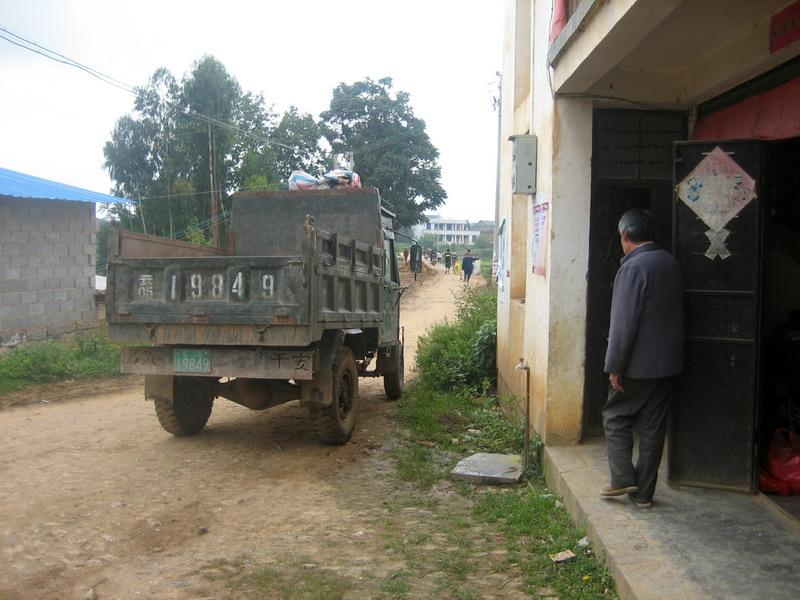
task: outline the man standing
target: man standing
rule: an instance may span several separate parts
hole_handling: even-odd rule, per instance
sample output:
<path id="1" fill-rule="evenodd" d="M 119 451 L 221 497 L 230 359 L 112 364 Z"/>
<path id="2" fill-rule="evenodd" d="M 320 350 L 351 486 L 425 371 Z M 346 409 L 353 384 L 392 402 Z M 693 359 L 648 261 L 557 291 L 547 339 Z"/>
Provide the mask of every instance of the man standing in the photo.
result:
<path id="1" fill-rule="evenodd" d="M 468 284 L 473 272 L 474 262 L 479 258 L 471 254 L 471 249 L 468 249 L 465 255 L 462 259 L 462 266 L 464 277 L 464 279 Z"/>
<path id="2" fill-rule="evenodd" d="M 444 259 L 445 273 L 449 273 L 450 272 L 452 257 L 452 256 L 448 247 L 444 255 Z"/>
<path id="3" fill-rule="evenodd" d="M 603 409 L 603 422 L 606 435 L 611 484 L 602 490 L 602 496 L 619 496 L 627 493 L 637 507 L 651 508 L 666 432 L 667 419 L 674 379 L 683 369 L 683 294 L 680 269 L 674 257 L 654 243 L 655 231 L 650 211 L 635 209 L 626 212 L 620 220 L 618 228 L 624 255 L 614 281 L 609 337 L 604 369 L 609 375 L 610 386 L 607 401 Z M 632 464 L 633 430 L 639 433 L 639 453 L 636 465 Z"/>

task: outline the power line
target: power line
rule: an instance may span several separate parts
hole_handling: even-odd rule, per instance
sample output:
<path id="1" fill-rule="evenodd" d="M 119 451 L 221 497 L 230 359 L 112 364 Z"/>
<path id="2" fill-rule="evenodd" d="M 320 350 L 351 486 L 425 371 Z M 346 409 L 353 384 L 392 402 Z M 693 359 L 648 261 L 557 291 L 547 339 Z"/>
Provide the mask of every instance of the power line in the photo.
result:
<path id="1" fill-rule="evenodd" d="M 52 56 L 35 48 L 25 45 L 1 34 L 0 37 L 1 38 L 19 47 L 33 52 L 51 60 L 70 66 L 77 68 L 106 83 L 124 91 L 135 93 L 134 91 L 123 85 L 118 84 L 108 79 L 104 79 L 100 74 L 94 72 L 90 69 L 79 64 L 68 60 L 61 60 L 56 56 Z M 8 32 L 5 28 L 0 27 L 0 30 Z"/>
<path id="2" fill-rule="evenodd" d="M 14 37 L 38 48 L 48 53 L 57 56 L 68 62 L 64 64 L 70 64 L 88 72 L 93 75 L 101 77 L 106 80 L 119 84 L 123 89 L 132 90 L 135 88 L 127 84 L 97 70 L 68 57 L 60 53 L 50 49 L 32 40 L 11 31 L 4 27 L 0 27 L 1 30 Z"/>
<path id="3" fill-rule="evenodd" d="M 33 40 L 15 33 L 0 25 L 0 30 L 20 41 L 16 41 L 0 33 L 0 38 L 14 45 L 59 63 L 76 68 L 88 74 L 102 82 L 134 95 L 138 95 L 137 88 L 99 71 L 85 64 L 44 46 Z M 165 101 L 170 108 L 197 120 L 233 131 L 262 142 L 268 146 L 277 146 L 293 152 L 299 151 L 304 152 L 301 148 L 278 142 L 262 135 L 249 131 L 207 115 L 195 112 L 181 106 L 174 102 Z M 385 138 L 381 141 L 367 145 L 359 149 L 353 150 L 354 154 L 364 154 L 376 151 L 405 139 L 420 136 L 428 136 L 425 131 L 410 131 L 399 135 Z M 211 193 L 210 191 L 181 194 L 171 194 L 160 197 L 165 198 L 199 195 Z M 352 102 L 352 99 L 342 99 L 337 103 L 332 97 L 329 110 L 333 110 L 335 106 Z M 158 196 L 138 197 L 139 202 L 144 199 L 159 198 Z M 227 190 L 214 190 L 214 193 L 223 192 Z M 180 135 L 185 135 L 192 133 L 188 131 Z"/>
<path id="4" fill-rule="evenodd" d="M 79 69 L 107 84 L 127 92 L 137 95 L 136 88 L 104 74 L 91 67 L 45 47 L 34 41 L 14 33 L 1 26 L 0 30 L 25 42 L 25 44 L 15 41 L 4 35 L 0 34 L 1 38 L 19 47 L 32 52 L 59 63 Z M 296 148 L 242 129 L 233 125 L 210 116 L 195 112 L 180 106 L 173 102 L 166 102 L 170 107 L 190 117 L 234 131 L 263 142 L 268 145 L 276 145 L 291 150 Z"/>
<path id="5" fill-rule="evenodd" d="M 32 52 L 59 63 L 79 69 L 107 84 L 135 95 L 137 94 L 137 88 L 99 71 L 89 66 L 46 47 L 30 39 L 10 31 L 6 28 L 0 26 L 0 30 L 26 43 L 25 45 L 0 34 L 1 38 L 19 47 Z M 242 129 L 230 123 L 181 107 L 173 102 L 167 102 L 168 105 L 186 115 L 201 121 L 219 126 L 263 142 L 268 145 L 275 145 L 293 151 L 298 150 L 297 146 L 292 146 L 275 141 L 270 138 Z M 419 135 L 426 135 L 425 132 L 410 132 L 393 138 L 387 138 L 381 143 L 377 145 L 373 144 L 354 151 L 354 153 L 364 153 L 382 148 L 402 139 Z M 340 105 L 344 105 L 354 100 L 348 98 L 339 101 L 331 100 L 329 110 Z"/>

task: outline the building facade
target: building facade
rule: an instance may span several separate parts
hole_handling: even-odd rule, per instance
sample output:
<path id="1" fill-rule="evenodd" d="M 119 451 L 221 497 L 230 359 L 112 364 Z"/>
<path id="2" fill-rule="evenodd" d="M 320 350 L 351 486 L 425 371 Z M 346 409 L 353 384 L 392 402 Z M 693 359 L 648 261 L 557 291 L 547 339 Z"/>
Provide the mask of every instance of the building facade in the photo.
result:
<path id="1" fill-rule="evenodd" d="M 757 445 L 756 422 L 775 417 L 763 412 L 766 401 L 758 382 L 767 378 L 762 366 L 768 333 L 800 306 L 800 283 L 800 245 L 800 211 L 795 199 L 800 148 L 800 3 L 783 0 L 711 0 L 701 3 L 688 0 L 507 0 L 501 115 L 501 139 L 536 135 L 535 193 L 513 194 L 514 160 L 511 141 L 501 146 L 498 236 L 498 390 L 525 399 L 525 376 L 514 368 L 521 356 L 531 368 L 531 423 L 547 444 L 573 444 L 602 433 L 600 414 L 608 383 L 603 367 L 612 284 L 621 254 L 616 228 L 621 213 L 633 207 L 652 209 L 659 224 L 659 242 L 676 253 L 683 268 L 687 293 L 687 369 L 671 435 L 671 470 L 677 481 L 692 479 L 730 488 L 752 489 Z M 702 437 L 716 409 L 730 424 L 721 435 Z M 699 464 L 693 456 L 723 453 L 728 464 Z"/>
<path id="2" fill-rule="evenodd" d="M 427 215 L 428 222 L 423 224 L 419 231 L 419 235 L 429 234 L 435 236 L 437 241 L 441 244 L 447 244 L 470 245 L 474 243 L 476 237 L 480 236 L 481 232 L 471 227 L 468 221 L 464 220 L 448 219 L 443 218 L 436 215 Z"/>

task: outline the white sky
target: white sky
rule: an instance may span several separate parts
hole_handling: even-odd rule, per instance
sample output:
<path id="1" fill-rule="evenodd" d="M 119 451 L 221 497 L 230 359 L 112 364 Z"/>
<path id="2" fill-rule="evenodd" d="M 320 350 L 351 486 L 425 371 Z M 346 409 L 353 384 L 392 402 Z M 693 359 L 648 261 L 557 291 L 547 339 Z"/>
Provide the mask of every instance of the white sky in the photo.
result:
<path id="1" fill-rule="evenodd" d="M 293 104 L 317 117 L 328 105 L 332 89 L 340 82 L 391 76 L 397 89 L 408 91 L 416 114 L 426 121 L 428 133 L 439 151 L 448 203 L 438 212 L 447 218 L 494 219 L 497 114 L 491 110 L 492 83 L 501 64 L 503 3 L 497 0 L 405 0 L 397 3 L 378 0 L 277 0 L 216 2 L 163 0 L 0 0 L 0 26 L 126 83 L 141 86 L 158 67 L 166 66 L 179 80 L 204 53 L 216 56 L 246 91 L 259 92 L 280 111 Z M 102 150 L 118 117 L 132 110 L 133 96 L 103 83 L 81 71 L 44 58 L 0 40 L 0 166 L 100 192 L 109 192 L 112 182 L 103 168 Z"/>

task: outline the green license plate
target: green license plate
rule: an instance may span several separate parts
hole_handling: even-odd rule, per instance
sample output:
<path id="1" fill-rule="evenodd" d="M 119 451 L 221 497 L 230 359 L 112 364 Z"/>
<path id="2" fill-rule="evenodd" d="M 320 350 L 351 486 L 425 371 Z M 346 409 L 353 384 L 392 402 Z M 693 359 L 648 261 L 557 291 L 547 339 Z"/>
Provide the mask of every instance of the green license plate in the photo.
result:
<path id="1" fill-rule="evenodd" d="M 186 373 L 211 373 L 211 354 L 210 350 L 181 349 L 183 350 L 174 350 L 174 371 Z"/>

